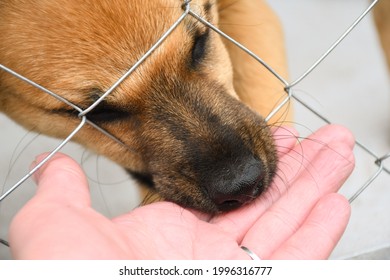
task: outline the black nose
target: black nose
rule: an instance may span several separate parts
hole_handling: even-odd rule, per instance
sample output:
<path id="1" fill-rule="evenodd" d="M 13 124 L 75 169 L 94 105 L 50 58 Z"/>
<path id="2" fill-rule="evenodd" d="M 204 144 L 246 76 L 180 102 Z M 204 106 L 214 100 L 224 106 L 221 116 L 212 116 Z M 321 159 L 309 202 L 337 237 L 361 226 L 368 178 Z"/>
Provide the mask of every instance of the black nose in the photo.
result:
<path id="1" fill-rule="evenodd" d="M 222 169 L 215 172 L 215 176 L 211 181 L 207 188 L 210 197 L 217 206 L 220 211 L 227 211 L 235 209 L 251 201 L 261 193 L 263 189 L 263 166 L 259 160 L 252 157 L 239 164 L 235 164 L 231 166 L 224 166 Z"/>

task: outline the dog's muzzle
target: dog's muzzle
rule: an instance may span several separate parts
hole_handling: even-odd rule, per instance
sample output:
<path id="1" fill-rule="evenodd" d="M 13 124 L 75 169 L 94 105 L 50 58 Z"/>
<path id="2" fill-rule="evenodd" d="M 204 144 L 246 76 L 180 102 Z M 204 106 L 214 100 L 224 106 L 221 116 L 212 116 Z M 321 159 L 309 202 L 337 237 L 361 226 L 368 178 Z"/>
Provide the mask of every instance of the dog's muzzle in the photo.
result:
<path id="1" fill-rule="evenodd" d="M 263 166 L 261 161 L 251 156 L 242 163 L 235 162 L 230 164 L 231 166 L 226 166 L 217 172 L 215 172 L 215 176 L 211 178 L 209 184 L 205 186 L 210 198 L 216 205 L 219 211 L 229 211 L 241 207 L 241 206 L 250 202 L 257 197 L 263 190 Z"/>

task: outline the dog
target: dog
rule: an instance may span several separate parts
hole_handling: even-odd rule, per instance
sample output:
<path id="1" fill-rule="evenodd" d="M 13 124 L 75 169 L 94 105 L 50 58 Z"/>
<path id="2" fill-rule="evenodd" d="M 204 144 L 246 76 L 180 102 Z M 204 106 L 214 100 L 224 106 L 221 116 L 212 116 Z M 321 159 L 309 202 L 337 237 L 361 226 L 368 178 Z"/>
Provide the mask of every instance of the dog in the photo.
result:
<path id="1" fill-rule="evenodd" d="M 289 119 L 291 112 L 282 109 L 267 123 L 262 116 L 266 116 L 284 96 L 283 84 L 252 58 L 189 14 L 141 65 L 95 108 L 85 115 L 88 120 L 111 134 L 123 144 L 119 144 L 90 125 L 85 125 L 73 140 L 98 153 L 106 156 L 121 165 L 143 185 L 155 190 L 163 199 L 207 213 L 214 214 L 232 210 L 247 204 L 263 193 L 272 181 L 277 169 L 277 155 L 270 127 L 281 119 Z M 282 30 L 278 19 L 265 2 L 248 0 L 194 0 L 186 2 L 179 0 L 55 0 L 0 0 L 0 63 L 64 98 L 84 110 L 95 102 L 132 66 L 140 59 L 181 16 L 187 7 L 240 42 L 265 60 L 279 74 L 287 76 Z M 5 72 L 0 70 L 0 110 L 26 128 L 55 137 L 65 138 L 80 122 L 79 111 Z"/>

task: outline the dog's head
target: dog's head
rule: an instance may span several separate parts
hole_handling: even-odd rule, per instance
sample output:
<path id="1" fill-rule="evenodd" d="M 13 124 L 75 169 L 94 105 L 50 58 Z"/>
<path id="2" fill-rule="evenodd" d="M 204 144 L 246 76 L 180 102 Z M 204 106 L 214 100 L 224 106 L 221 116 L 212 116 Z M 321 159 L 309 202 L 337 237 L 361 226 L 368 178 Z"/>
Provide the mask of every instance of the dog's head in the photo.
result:
<path id="1" fill-rule="evenodd" d="M 87 118 L 119 139 L 125 145 L 120 145 L 89 125 L 85 126 L 75 137 L 76 141 L 116 161 L 137 177 L 153 186 L 163 198 L 209 213 L 231 210 L 249 202 L 261 194 L 271 181 L 276 169 L 276 156 L 271 134 L 265 121 L 237 99 L 232 82 L 232 72 L 228 54 L 219 36 L 189 15 L 184 20 L 148 58 L 102 102 L 87 114 Z M 145 54 L 183 13 L 181 0 L 142 0 L 120 1 L 96 0 L 16 1 L 0 1 L 0 62 L 85 109 L 93 103 Z M 0 109 L 27 127 L 53 136 L 64 137 L 79 123 L 78 113 L 67 105 L 20 81 L 5 73 L 0 73 Z M 205 0 L 195 0 L 190 3 L 193 10 L 216 25 L 218 18 L 215 1 Z"/>

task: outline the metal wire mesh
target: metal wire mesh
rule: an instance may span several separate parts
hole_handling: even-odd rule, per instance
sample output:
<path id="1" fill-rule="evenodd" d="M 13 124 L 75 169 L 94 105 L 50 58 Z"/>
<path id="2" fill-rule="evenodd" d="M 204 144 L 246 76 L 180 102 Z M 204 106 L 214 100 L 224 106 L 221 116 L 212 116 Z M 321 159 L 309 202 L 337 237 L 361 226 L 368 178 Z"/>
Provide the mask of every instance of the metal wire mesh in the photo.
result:
<path id="1" fill-rule="evenodd" d="M 121 143 L 115 136 L 111 135 L 88 120 L 88 113 L 90 112 L 109 95 L 126 79 L 131 79 L 132 74 L 145 60 L 149 58 L 153 53 L 165 40 L 183 21 L 187 17 L 192 17 L 196 19 L 231 42 L 244 51 L 269 71 L 284 85 L 286 94 L 284 99 L 276 107 L 266 118 L 267 121 L 273 116 L 287 103 L 293 101 L 300 104 L 325 123 L 332 123 L 328 117 L 320 113 L 314 108 L 308 104 L 295 93 L 295 89 L 301 84 L 303 80 L 310 78 L 310 74 L 329 56 L 367 15 L 379 0 L 373 1 L 342 34 L 342 35 L 334 41 L 324 53 L 320 55 L 306 71 L 296 79 L 291 82 L 287 81 L 267 64 L 262 58 L 257 56 L 250 50 L 224 33 L 193 10 L 191 4 L 191 0 L 183 0 L 183 12 L 177 20 L 150 49 L 143 55 L 139 61 L 135 64 L 119 79 L 94 103 L 89 107 L 84 110 L 55 93 L 20 75 L 4 65 L 0 65 L 0 71 L 4 71 L 33 86 L 74 108 L 79 114 L 80 123 L 69 136 L 65 139 L 37 166 L 17 182 L 11 185 L 6 187 L 0 198 L 0 208 L 2 202 L 12 197 L 12 192 L 19 188 L 23 187 L 23 183 L 55 154 L 60 150 L 86 125 L 91 125 L 97 129 L 102 133 Z M 357 143 L 358 147 L 371 158 L 373 164 L 377 165 L 376 169 L 349 198 L 351 203 L 382 174 L 389 174 L 390 170 L 386 167 L 385 162 L 390 156 L 390 152 L 383 154 L 379 154 L 358 140 Z M 5 241 L 1 242 L 6 245 Z"/>

